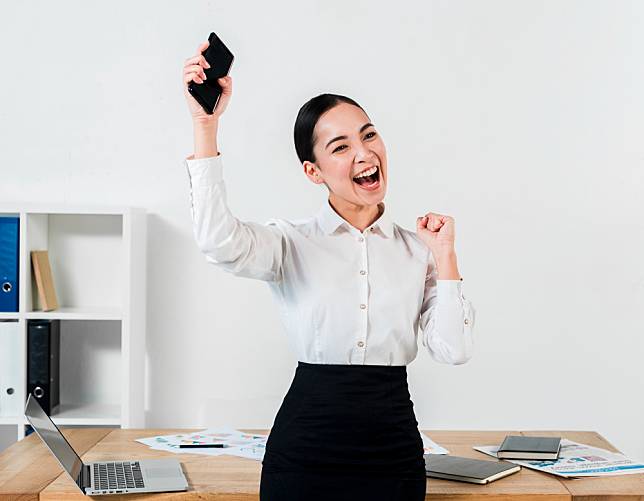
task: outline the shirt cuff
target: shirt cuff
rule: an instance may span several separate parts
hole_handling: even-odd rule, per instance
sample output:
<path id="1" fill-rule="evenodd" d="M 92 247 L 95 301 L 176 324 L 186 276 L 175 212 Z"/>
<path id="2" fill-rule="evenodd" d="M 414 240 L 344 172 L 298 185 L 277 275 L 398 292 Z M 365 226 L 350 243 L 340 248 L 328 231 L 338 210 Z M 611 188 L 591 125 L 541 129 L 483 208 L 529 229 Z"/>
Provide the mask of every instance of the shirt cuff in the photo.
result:
<path id="1" fill-rule="evenodd" d="M 462 286 L 463 280 L 461 279 L 456 280 L 442 279 L 437 279 L 437 295 L 439 298 L 458 297 L 462 297 Z"/>
<path id="2" fill-rule="evenodd" d="M 223 171 L 222 154 L 220 153 L 216 156 L 194 159 L 194 154 L 185 159 L 186 166 L 191 182 L 191 186 L 209 186 L 221 182 L 223 178 Z"/>

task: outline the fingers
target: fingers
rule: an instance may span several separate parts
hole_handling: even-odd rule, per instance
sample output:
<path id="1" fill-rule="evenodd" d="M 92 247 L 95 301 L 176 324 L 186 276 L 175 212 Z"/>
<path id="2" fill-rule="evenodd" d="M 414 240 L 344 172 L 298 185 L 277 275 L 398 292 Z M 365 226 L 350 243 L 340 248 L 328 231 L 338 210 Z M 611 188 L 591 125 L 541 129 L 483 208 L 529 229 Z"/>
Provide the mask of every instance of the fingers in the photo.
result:
<path id="1" fill-rule="evenodd" d="M 430 218 L 430 223 L 427 225 L 431 224 L 432 228 L 432 231 L 436 231 L 442 227 L 445 222 L 444 216 L 436 214 L 432 214 L 428 217 Z"/>
<path id="2" fill-rule="evenodd" d="M 203 55 L 197 55 L 190 58 L 186 59 L 185 64 L 185 66 L 194 65 L 198 64 L 205 68 L 210 68 L 210 64 L 207 61 Z"/>
<path id="3" fill-rule="evenodd" d="M 219 78 L 217 81 L 222 88 L 222 94 L 227 95 L 231 93 L 232 93 L 232 79 L 229 75 Z"/>
<path id="4" fill-rule="evenodd" d="M 431 231 L 436 231 L 440 229 L 443 225 L 442 216 L 434 213 L 430 213 L 425 216 L 427 219 L 427 228 Z"/>
<path id="5" fill-rule="evenodd" d="M 203 83 L 203 81 L 207 79 L 204 69 L 199 65 L 193 65 L 184 67 L 184 82 L 189 82 L 193 80 L 198 83 Z"/>
<path id="6" fill-rule="evenodd" d="M 188 82 L 194 79 L 197 83 L 201 83 L 207 78 L 205 73 L 204 68 L 210 68 L 210 65 L 202 55 L 198 55 L 188 59 L 185 61 L 184 72 L 184 82 Z"/>
<path id="7" fill-rule="evenodd" d="M 196 65 L 189 65 L 184 67 L 184 74 L 189 73 L 196 73 L 203 77 L 205 77 L 206 76 L 204 68 L 200 65 L 194 64 Z"/>
<path id="8" fill-rule="evenodd" d="M 209 42 L 207 41 L 198 46 L 197 54 L 194 56 L 185 60 L 183 76 L 184 84 L 194 80 L 197 83 L 203 83 L 207 78 L 204 69 L 207 69 L 211 67 L 205 58 L 202 53 L 209 46 Z"/>
<path id="9" fill-rule="evenodd" d="M 421 228 L 425 228 L 429 230 L 434 232 L 439 230 L 443 225 L 450 221 L 453 222 L 453 218 L 449 216 L 429 212 L 424 216 L 417 218 L 417 225 Z"/>

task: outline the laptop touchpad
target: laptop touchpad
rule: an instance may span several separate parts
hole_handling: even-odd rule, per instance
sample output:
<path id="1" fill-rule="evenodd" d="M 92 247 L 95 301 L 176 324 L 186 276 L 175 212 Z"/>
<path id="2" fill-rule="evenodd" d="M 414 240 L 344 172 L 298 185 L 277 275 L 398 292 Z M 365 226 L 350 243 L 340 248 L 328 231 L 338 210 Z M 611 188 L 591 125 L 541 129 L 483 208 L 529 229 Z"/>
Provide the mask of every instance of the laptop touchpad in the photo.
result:
<path id="1" fill-rule="evenodd" d="M 162 468 L 164 467 L 157 468 L 153 467 L 145 469 L 146 475 L 150 478 L 161 478 L 176 477 L 178 476 L 178 472 L 176 468 Z"/>

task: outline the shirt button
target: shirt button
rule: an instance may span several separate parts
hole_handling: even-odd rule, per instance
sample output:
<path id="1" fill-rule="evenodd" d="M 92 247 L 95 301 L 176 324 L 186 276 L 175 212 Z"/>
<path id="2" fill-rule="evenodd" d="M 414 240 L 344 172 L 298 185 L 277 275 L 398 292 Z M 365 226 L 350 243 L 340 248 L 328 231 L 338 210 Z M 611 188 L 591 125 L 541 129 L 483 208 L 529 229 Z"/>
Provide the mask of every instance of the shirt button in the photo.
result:
<path id="1" fill-rule="evenodd" d="M 360 270 L 360 274 L 363 275 L 367 274 L 366 273 L 366 271 L 364 270 Z"/>
<path id="2" fill-rule="evenodd" d="M 364 238 L 363 237 L 359 237 L 358 240 L 359 242 L 363 242 L 364 240 Z"/>
<path id="3" fill-rule="evenodd" d="M 360 307 L 361 309 L 365 309 L 366 308 L 366 304 L 361 304 Z"/>
<path id="4" fill-rule="evenodd" d="M 357 344 L 358 346 L 362 348 L 363 346 L 364 348 L 364 343 L 363 341 L 359 341 Z"/>
<path id="5" fill-rule="evenodd" d="M 469 323 L 467 318 L 465 319 L 464 320 L 464 324 L 467 325 Z"/>
<path id="6" fill-rule="evenodd" d="M 372 227 L 371 226 L 370 231 L 374 232 L 372 231 L 375 231 L 374 227 Z"/>

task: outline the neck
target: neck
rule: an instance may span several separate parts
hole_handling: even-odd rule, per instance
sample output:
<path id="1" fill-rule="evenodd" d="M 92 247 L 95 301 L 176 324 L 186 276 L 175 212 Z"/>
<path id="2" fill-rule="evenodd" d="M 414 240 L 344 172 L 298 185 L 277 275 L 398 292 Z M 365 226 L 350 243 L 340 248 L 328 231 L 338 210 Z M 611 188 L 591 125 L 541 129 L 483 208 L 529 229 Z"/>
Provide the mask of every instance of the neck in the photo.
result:
<path id="1" fill-rule="evenodd" d="M 359 205 L 348 202 L 345 200 L 338 198 L 331 194 L 329 197 L 329 202 L 332 208 L 346 221 L 351 225 L 362 232 L 374 222 L 377 220 L 384 210 L 384 204 L 381 203 L 373 205 Z"/>

